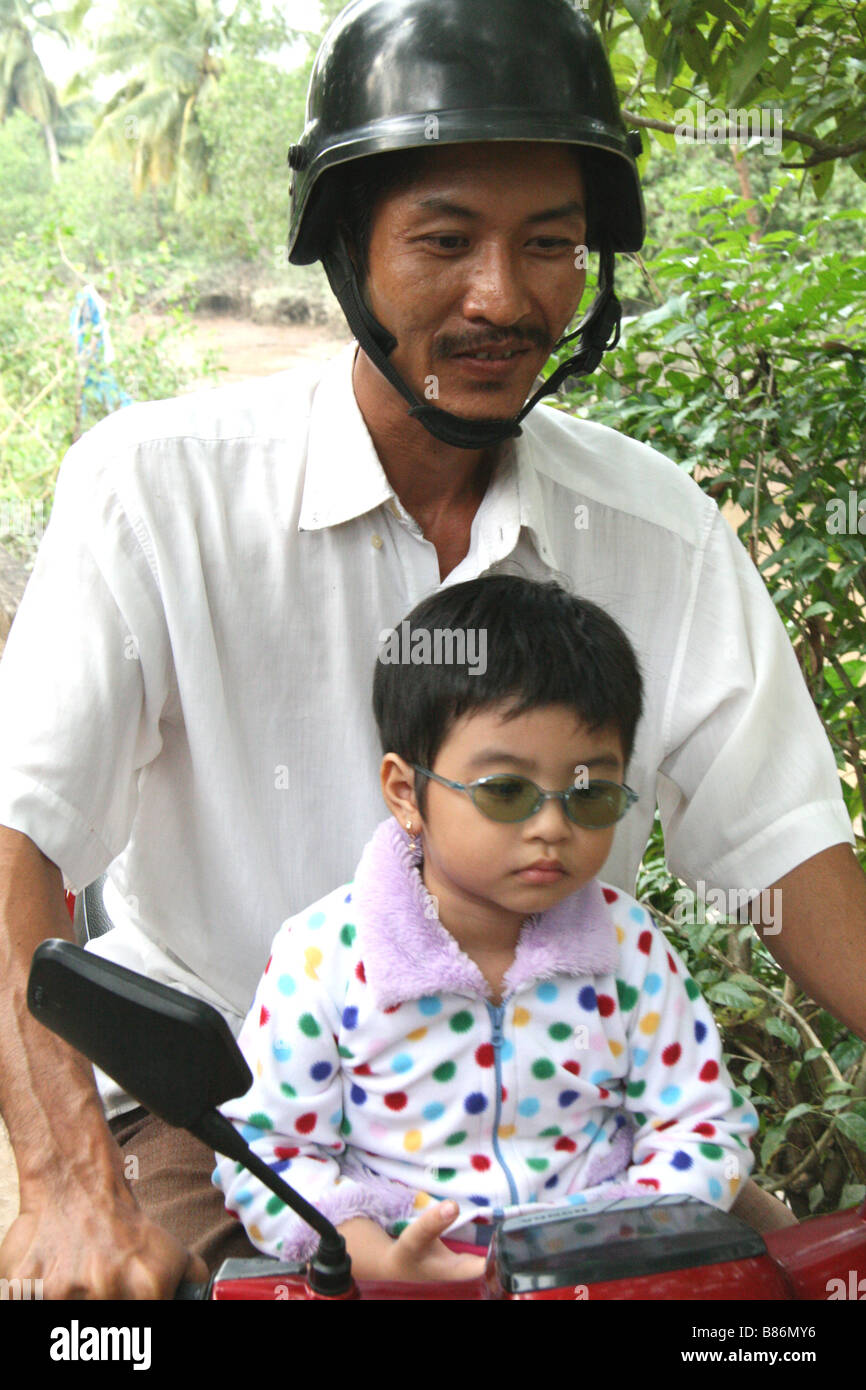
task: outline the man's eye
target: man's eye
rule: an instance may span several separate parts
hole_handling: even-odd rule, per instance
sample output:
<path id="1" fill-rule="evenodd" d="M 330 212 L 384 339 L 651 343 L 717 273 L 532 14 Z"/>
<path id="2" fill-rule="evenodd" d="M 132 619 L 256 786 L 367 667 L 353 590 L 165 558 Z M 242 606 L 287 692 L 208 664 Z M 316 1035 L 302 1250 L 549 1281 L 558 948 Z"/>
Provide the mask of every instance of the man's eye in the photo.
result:
<path id="1" fill-rule="evenodd" d="M 552 250 L 571 247 L 572 243 L 568 239 L 560 238 L 544 238 L 540 237 L 534 239 L 537 246 L 543 250 Z"/>
<path id="2" fill-rule="evenodd" d="M 444 234 L 442 235 L 432 235 L 424 239 L 435 244 L 439 249 L 448 250 L 456 250 L 466 239 L 457 234 Z"/>

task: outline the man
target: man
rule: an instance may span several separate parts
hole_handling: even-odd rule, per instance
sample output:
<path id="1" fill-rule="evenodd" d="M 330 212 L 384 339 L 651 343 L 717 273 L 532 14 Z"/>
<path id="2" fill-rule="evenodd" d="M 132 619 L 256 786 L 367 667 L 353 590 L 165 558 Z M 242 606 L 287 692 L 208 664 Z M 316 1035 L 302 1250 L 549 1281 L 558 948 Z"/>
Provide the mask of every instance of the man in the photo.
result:
<path id="1" fill-rule="evenodd" d="M 368 688 L 379 639 L 426 591 L 504 565 L 544 578 L 554 572 L 621 621 L 640 654 L 648 695 L 629 780 L 642 798 L 618 836 L 605 875 L 630 890 L 659 797 L 672 869 L 716 887 L 782 888 L 785 929 L 767 943 L 802 986 L 865 1035 L 866 885 L 855 859 L 834 763 L 778 617 L 736 539 L 699 488 L 649 449 L 525 399 L 582 297 L 584 245 L 600 251 L 601 291 L 563 376 L 592 369 L 614 328 L 613 253 L 641 245 L 642 211 L 637 177 L 603 52 L 589 25 L 562 0 L 372 0 L 348 8 L 325 37 L 311 85 L 306 133 L 290 154 L 295 173 L 290 255 L 298 264 L 321 255 L 359 344 L 328 365 L 195 397 L 123 410 L 74 447 L 61 473 L 51 522 L 0 673 L 0 725 L 10 743 L 0 758 L 5 992 L 3 1107 L 19 1160 L 23 1211 L 2 1248 L 2 1273 L 44 1277 L 47 1293 L 140 1297 L 166 1295 L 183 1273 L 203 1274 L 183 1245 L 206 1249 L 188 1225 L 162 1230 L 171 1204 L 211 1222 L 206 1171 L 142 1213 L 133 1195 L 166 1169 L 166 1136 L 139 1115 L 130 1120 L 126 1145 L 142 1171 L 130 1187 L 84 1063 L 29 1019 L 22 997 L 30 956 L 44 935 L 66 935 L 60 873 L 77 889 L 111 864 L 106 904 L 118 925 L 94 947 L 123 963 L 203 995 L 239 1022 L 279 921 L 345 879 L 382 812 Z"/>

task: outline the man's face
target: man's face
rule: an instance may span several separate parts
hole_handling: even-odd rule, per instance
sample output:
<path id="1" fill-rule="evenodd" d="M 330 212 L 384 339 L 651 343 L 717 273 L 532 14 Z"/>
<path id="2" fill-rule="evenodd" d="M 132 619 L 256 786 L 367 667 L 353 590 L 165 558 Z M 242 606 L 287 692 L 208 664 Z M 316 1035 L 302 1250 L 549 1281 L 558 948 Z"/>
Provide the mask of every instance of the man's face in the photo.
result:
<path id="1" fill-rule="evenodd" d="M 583 182 L 574 158 L 567 148 L 553 144 L 496 142 L 430 149 L 417 183 L 385 194 L 376 205 L 370 238 L 367 298 L 373 313 L 398 339 L 390 360 L 419 397 L 465 418 L 506 418 L 518 414 L 554 345 L 575 314 L 584 288 L 583 257 L 575 254 L 587 237 Z"/>

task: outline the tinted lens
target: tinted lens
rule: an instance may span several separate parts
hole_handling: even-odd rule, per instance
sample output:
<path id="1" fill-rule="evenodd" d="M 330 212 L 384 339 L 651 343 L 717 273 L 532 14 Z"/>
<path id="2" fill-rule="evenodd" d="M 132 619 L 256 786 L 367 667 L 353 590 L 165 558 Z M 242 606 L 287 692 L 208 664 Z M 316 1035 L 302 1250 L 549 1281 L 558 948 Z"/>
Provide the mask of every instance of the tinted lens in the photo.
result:
<path id="1" fill-rule="evenodd" d="M 609 827 L 621 818 L 629 804 L 628 793 L 623 787 L 613 783 L 602 781 L 595 781 L 584 787 L 573 788 L 569 794 L 566 805 L 569 818 L 575 823 L 587 828 L 602 828 Z"/>
<path id="2" fill-rule="evenodd" d="M 532 813 L 538 801 L 538 790 L 530 781 L 518 777 L 503 776 L 492 778 L 476 786 L 473 791 L 473 800 L 478 809 L 490 818 L 498 821 L 513 822 L 528 818 Z"/>

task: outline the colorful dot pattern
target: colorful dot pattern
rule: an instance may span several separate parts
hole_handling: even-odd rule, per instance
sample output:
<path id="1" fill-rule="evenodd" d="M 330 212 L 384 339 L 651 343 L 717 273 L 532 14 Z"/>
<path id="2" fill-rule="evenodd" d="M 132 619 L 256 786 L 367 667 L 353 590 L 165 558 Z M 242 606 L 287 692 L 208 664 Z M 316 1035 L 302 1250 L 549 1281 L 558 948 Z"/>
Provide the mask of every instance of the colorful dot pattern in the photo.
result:
<path id="1" fill-rule="evenodd" d="M 342 887 L 284 925 L 275 939 L 272 956 L 238 1040 L 256 1079 L 247 1095 L 222 1107 L 260 1156 L 335 1222 L 366 1214 L 394 1235 L 434 1200 L 456 1199 L 461 1217 L 448 1234 L 478 1220 L 480 1208 L 515 1212 L 537 1202 L 582 1201 L 604 1190 L 592 1169 L 634 1191 L 683 1192 L 728 1209 L 753 1165 L 748 1143 L 758 1124 L 754 1109 L 732 1086 L 722 1060 L 720 1041 L 708 1007 L 659 928 L 632 898 L 606 886 L 605 895 L 618 940 L 619 960 L 612 975 L 535 979 L 504 1001 L 498 1059 L 489 1007 L 482 997 L 429 994 L 377 1009 L 363 967 L 364 927 Z M 295 1254 L 308 1229 L 244 1170 L 218 1156 L 216 1181 L 258 1247 L 272 1254 Z M 631 1162 L 620 1133 L 627 1121 L 631 1136 Z"/>

